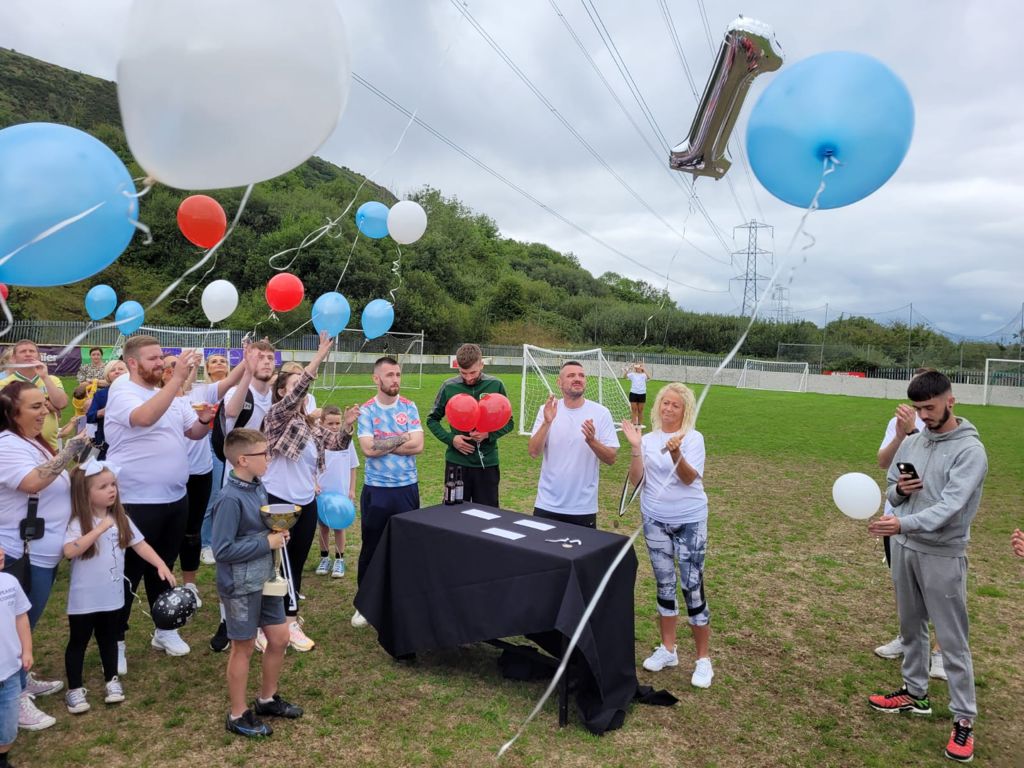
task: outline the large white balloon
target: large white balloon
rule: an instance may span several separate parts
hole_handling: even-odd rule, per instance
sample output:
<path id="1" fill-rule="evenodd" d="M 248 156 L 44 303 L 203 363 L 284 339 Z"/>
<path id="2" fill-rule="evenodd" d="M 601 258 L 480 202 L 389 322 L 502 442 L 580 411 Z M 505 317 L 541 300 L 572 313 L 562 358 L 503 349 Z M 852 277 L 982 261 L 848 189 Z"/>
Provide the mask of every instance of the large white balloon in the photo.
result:
<path id="1" fill-rule="evenodd" d="M 203 292 L 201 299 L 201 306 L 208 319 L 213 323 L 223 320 L 230 316 L 238 306 L 239 298 L 238 293 L 234 285 L 226 280 L 215 280 L 207 285 Z"/>
<path id="2" fill-rule="evenodd" d="M 397 203 L 388 211 L 387 222 L 388 232 L 395 241 L 401 244 L 410 244 L 418 240 L 424 234 L 427 224 L 427 217 L 423 208 L 417 202 L 405 200 Z"/>
<path id="3" fill-rule="evenodd" d="M 863 473 L 854 472 L 842 475 L 835 481 L 832 491 L 833 499 L 840 511 L 851 518 L 861 520 L 869 518 L 877 512 L 881 503 L 881 491 L 875 480 Z"/>
<path id="4" fill-rule="evenodd" d="M 131 151 L 147 173 L 160 182 L 181 189 L 197 190 L 242 186 L 278 176 L 307 160 L 333 132 L 347 99 L 351 81 L 348 41 L 334 0 L 215 0 L 135 0 L 130 11 L 126 43 L 117 68 L 118 93 L 124 128 Z"/>

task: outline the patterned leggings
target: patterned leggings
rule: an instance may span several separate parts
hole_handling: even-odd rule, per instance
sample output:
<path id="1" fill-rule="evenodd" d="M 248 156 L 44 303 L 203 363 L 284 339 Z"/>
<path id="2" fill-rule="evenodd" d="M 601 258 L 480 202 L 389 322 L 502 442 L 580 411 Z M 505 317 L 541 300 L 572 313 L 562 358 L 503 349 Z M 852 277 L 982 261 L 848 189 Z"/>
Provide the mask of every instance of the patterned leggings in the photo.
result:
<path id="1" fill-rule="evenodd" d="M 655 521 L 645 516 L 643 522 L 644 534 L 657 585 L 657 605 L 659 614 L 663 616 L 677 616 L 679 612 L 676 599 L 677 584 L 681 587 L 687 609 L 689 624 L 696 626 L 709 625 L 710 613 L 705 599 L 703 577 L 707 540 L 707 521 L 672 525 Z M 676 570 L 677 562 L 679 574 L 678 581 Z"/>

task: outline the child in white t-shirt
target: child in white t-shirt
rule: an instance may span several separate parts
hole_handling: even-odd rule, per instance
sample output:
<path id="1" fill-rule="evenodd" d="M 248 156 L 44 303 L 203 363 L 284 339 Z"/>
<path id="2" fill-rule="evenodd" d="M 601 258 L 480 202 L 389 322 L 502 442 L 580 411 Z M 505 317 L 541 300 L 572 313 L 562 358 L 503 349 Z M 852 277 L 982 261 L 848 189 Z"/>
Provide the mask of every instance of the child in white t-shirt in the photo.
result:
<path id="1" fill-rule="evenodd" d="M 356 469 L 359 465 L 358 456 L 355 450 L 355 440 L 344 451 L 326 451 L 325 456 L 326 464 L 324 473 L 318 478 L 319 492 L 334 492 L 344 494 L 355 504 Z M 334 531 L 336 557 L 332 566 L 330 560 L 329 527 L 322 523 L 318 523 L 321 560 L 316 570 L 317 575 L 330 575 L 334 578 L 342 578 L 345 573 L 344 551 L 345 545 L 345 531 L 341 529 Z M 343 419 L 340 407 L 333 405 L 327 405 L 322 408 L 321 422 L 324 427 L 334 432 L 340 431 Z"/>
<path id="2" fill-rule="evenodd" d="M 8 764 L 7 756 L 17 736 L 21 682 L 20 676 L 22 671 L 28 672 L 33 664 L 32 638 L 28 615 L 30 604 L 18 580 L 12 575 L 0 572 L 0 768 L 6 768 Z M 0 547 L 0 571 L 4 568 L 5 553 Z"/>
<path id="3" fill-rule="evenodd" d="M 84 656 L 90 639 L 95 633 L 105 679 L 105 702 L 110 705 L 124 701 L 123 687 L 117 675 L 118 653 L 117 639 L 124 602 L 124 561 L 126 548 L 131 546 L 141 558 L 155 567 L 160 578 L 173 587 L 176 578 L 127 516 L 119 498 L 117 479 L 119 468 L 105 461 L 93 460 L 74 470 L 71 480 L 72 514 L 65 537 L 64 554 L 71 562 L 69 593 L 67 609 L 70 633 L 65 655 L 68 689 L 64 701 L 71 714 L 82 714 L 90 708 L 83 685 Z"/>

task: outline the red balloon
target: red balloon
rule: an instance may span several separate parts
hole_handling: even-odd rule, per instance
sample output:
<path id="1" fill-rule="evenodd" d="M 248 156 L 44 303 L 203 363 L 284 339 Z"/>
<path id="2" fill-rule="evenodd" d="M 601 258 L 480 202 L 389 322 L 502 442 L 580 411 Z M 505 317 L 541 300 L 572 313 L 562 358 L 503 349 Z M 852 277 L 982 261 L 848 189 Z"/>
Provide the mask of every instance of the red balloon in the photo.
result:
<path id="1" fill-rule="evenodd" d="M 225 212 L 217 200 L 205 195 L 193 195 L 182 201 L 177 212 L 177 219 L 180 230 L 189 241 L 202 248 L 210 248 L 220 241 L 226 232 L 227 224 Z"/>
<path id="2" fill-rule="evenodd" d="M 268 281 L 265 294 L 267 302 L 271 309 L 275 311 L 286 312 L 296 308 L 302 301 L 304 294 L 304 285 L 298 277 L 290 273 L 283 272 L 274 276 Z"/>
<path id="3" fill-rule="evenodd" d="M 9 290 L 7 285 L 3 283 L 0 283 L 0 295 L 2 295 L 4 301 L 7 301 L 9 294 Z"/>
<path id="4" fill-rule="evenodd" d="M 464 432 L 470 432 L 476 428 L 480 414 L 480 409 L 476 400 L 470 395 L 466 393 L 460 393 L 448 400 L 445 409 L 445 413 L 449 423 L 454 429 Z"/>
<path id="5" fill-rule="evenodd" d="M 499 393 L 486 393 L 481 398 L 478 404 L 480 414 L 476 429 L 481 432 L 489 433 L 499 430 L 507 424 L 512 414 L 511 404 L 507 397 Z"/>

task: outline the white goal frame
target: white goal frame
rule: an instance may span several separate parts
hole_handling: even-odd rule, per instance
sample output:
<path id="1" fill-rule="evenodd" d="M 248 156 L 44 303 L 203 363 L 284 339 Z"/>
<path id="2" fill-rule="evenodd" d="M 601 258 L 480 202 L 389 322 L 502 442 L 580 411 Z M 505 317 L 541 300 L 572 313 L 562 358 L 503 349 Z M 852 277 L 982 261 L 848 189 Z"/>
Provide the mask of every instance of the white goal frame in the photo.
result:
<path id="1" fill-rule="evenodd" d="M 990 383 L 990 363 L 1008 363 L 1020 365 L 1024 364 L 1024 360 L 1018 359 L 986 358 L 984 372 L 983 392 L 982 405 L 988 405 L 991 386 Z"/>
<path id="2" fill-rule="evenodd" d="M 423 369 L 425 332 L 388 332 L 373 340 L 366 340 L 362 329 L 345 328 L 337 338 L 336 348 L 330 353 L 313 385 L 313 390 L 376 389 L 372 376 L 372 363 L 386 354 L 395 358 L 402 367 L 402 390 L 421 390 L 423 385 Z M 360 377 L 358 382 L 351 381 L 356 376 Z"/>
<path id="3" fill-rule="evenodd" d="M 529 400 L 527 384 L 530 379 L 541 381 L 548 394 L 560 395 L 555 386 L 558 370 L 545 370 L 535 357 L 542 355 L 556 358 L 558 367 L 567 360 L 578 360 L 583 364 L 588 377 L 586 398 L 602 403 L 611 413 L 616 430 L 621 430 L 620 421 L 630 418 L 630 408 L 628 398 L 619 377 L 605 357 L 601 348 L 585 350 L 552 350 L 524 343 L 520 398 L 518 434 L 529 437 L 537 413 L 544 401 Z"/>
<path id="4" fill-rule="evenodd" d="M 749 358 L 744 361 L 744 365 L 737 384 L 737 388 L 746 388 L 778 391 L 807 392 L 809 373 L 809 364 L 805 361 L 777 361 L 753 359 Z M 796 378 L 796 386 L 778 386 L 784 382 L 774 378 L 781 376 Z M 801 365 L 803 369 L 798 372 L 790 370 L 785 371 L 776 369 L 784 367 L 794 368 Z M 762 379 L 769 384 L 762 387 Z"/>
<path id="5" fill-rule="evenodd" d="M 133 334 L 146 334 L 157 338 L 162 348 L 197 349 L 204 352 L 200 365 L 200 381 L 205 379 L 205 366 L 206 360 L 205 349 L 224 349 L 226 355 L 231 346 L 231 331 L 227 329 L 210 329 L 198 330 L 141 326 Z M 125 343 L 129 337 L 121 334 L 113 345 L 114 359 L 120 357 Z"/>

